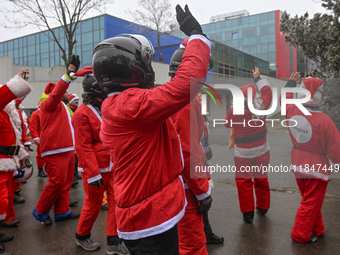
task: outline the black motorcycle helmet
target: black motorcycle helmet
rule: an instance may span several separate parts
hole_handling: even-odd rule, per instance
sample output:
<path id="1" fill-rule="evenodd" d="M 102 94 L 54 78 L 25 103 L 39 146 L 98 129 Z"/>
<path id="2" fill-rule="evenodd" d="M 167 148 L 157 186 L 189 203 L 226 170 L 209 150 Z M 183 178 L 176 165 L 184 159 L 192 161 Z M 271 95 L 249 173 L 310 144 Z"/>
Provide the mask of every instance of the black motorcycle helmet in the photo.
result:
<path id="1" fill-rule="evenodd" d="M 151 43 L 148 39 L 141 35 L 125 34 L 121 34 L 103 41 L 96 46 L 93 52 L 92 66 L 94 75 L 101 89 L 107 87 L 109 91 L 113 91 L 117 89 L 132 87 L 149 88 L 154 86 L 155 74 L 151 65 L 151 62 L 156 54 Z M 124 83 L 124 87 L 120 85 Z"/>
<path id="2" fill-rule="evenodd" d="M 86 94 L 91 95 L 95 97 L 99 97 L 103 99 L 104 99 L 107 97 L 107 93 L 106 92 L 101 90 L 97 82 L 94 77 L 94 76 L 87 75 L 83 80 L 82 84 L 83 90 L 83 94 Z"/>
<path id="3" fill-rule="evenodd" d="M 169 71 L 169 75 L 172 79 L 174 77 L 180 64 L 181 64 L 183 53 L 184 55 L 185 47 L 181 47 L 177 49 L 172 56 L 170 62 Z M 210 53 L 210 58 L 208 67 L 208 71 L 212 69 L 213 65 L 213 59 L 211 54 Z"/>

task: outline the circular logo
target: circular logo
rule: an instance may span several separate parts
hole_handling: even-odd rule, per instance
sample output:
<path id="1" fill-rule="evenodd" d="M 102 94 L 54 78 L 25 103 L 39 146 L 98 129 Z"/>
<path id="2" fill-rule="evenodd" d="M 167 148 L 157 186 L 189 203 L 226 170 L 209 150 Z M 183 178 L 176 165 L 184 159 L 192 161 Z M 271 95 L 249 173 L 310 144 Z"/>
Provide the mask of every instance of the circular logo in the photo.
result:
<path id="1" fill-rule="evenodd" d="M 298 115 L 296 115 L 292 117 L 291 116 L 291 120 L 289 124 L 290 126 L 289 128 L 291 133 L 297 142 L 301 144 L 306 143 L 311 140 L 312 136 L 312 128 L 310 124 L 306 118 L 302 116 Z M 295 125 L 294 127 L 292 126 Z"/>

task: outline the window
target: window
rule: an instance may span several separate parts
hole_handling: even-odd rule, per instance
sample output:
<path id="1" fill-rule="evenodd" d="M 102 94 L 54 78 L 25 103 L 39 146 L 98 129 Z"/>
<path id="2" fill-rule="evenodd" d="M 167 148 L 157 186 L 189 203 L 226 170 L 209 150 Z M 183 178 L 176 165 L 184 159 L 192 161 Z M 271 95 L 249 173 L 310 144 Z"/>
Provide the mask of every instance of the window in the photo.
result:
<path id="1" fill-rule="evenodd" d="M 32 45 L 35 44 L 35 36 L 33 35 L 29 36 L 28 37 L 28 45 Z"/>
<path id="2" fill-rule="evenodd" d="M 252 45 L 254 46 L 250 46 L 250 54 L 256 54 L 256 45 Z"/>
<path id="3" fill-rule="evenodd" d="M 261 35 L 266 35 L 268 32 L 268 27 L 266 26 L 261 26 L 261 30 L 259 31 L 261 31 Z"/>
<path id="4" fill-rule="evenodd" d="M 261 52 L 263 53 L 267 53 L 268 51 L 268 45 L 266 44 L 262 44 L 261 48 Z"/>
<path id="5" fill-rule="evenodd" d="M 28 55 L 35 55 L 35 45 L 31 46 L 29 46 L 28 49 Z"/>
<path id="6" fill-rule="evenodd" d="M 275 43 L 270 43 L 269 46 L 269 52 L 275 52 Z"/>
<path id="7" fill-rule="evenodd" d="M 238 32 L 234 32 L 233 34 L 232 32 L 232 39 L 238 39 Z"/>
<path id="8" fill-rule="evenodd" d="M 8 44 L 8 50 L 13 50 L 13 41 L 9 41 Z"/>
<path id="9" fill-rule="evenodd" d="M 251 28 L 249 31 L 250 37 L 255 37 L 256 35 L 256 29 L 255 28 Z"/>
<path id="10" fill-rule="evenodd" d="M 99 29 L 99 18 L 95 18 L 94 20 L 93 18 L 93 29 L 95 30 Z"/>
<path id="11" fill-rule="evenodd" d="M 93 43 L 92 38 L 92 32 L 87 33 L 83 34 L 82 35 L 82 43 L 84 44 L 88 44 Z"/>
<path id="12" fill-rule="evenodd" d="M 245 38 L 249 37 L 249 30 L 243 30 L 243 38 Z"/>
<path id="13" fill-rule="evenodd" d="M 268 33 L 270 34 L 275 33 L 275 26 L 274 25 L 270 25 L 269 27 L 268 25 Z"/>
<path id="14" fill-rule="evenodd" d="M 49 67 L 49 59 L 42 59 L 41 62 L 41 66 L 44 67 Z"/>
<path id="15" fill-rule="evenodd" d="M 92 20 L 87 20 L 89 21 L 86 21 L 81 24 L 82 33 L 83 33 L 87 32 L 92 31 Z"/>
<path id="16" fill-rule="evenodd" d="M 226 40 L 231 40 L 232 39 L 232 35 L 229 31 L 229 33 L 226 33 Z"/>
<path id="17" fill-rule="evenodd" d="M 48 42 L 44 43 L 42 43 L 41 46 L 41 53 L 44 53 L 49 51 L 48 44 Z"/>

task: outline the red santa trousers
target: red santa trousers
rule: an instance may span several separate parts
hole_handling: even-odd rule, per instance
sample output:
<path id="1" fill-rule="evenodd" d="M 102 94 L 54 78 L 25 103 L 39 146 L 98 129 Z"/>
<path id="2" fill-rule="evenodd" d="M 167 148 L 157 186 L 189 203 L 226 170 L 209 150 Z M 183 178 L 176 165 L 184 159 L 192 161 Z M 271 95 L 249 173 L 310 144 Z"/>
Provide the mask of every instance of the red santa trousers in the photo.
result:
<path id="1" fill-rule="evenodd" d="M 13 171 L 11 171 L 12 175 L 11 179 L 10 177 L 10 183 L 9 181 L 7 189 L 9 193 L 10 192 L 11 192 L 8 197 L 8 204 L 6 214 L 6 218 L 3 220 L 7 221 L 15 219 L 15 215 L 14 202 L 14 192 L 18 189 L 17 184 L 19 183 L 15 183 L 15 178 L 13 175 Z M 19 185 L 19 189 L 21 188 Z"/>
<path id="2" fill-rule="evenodd" d="M 179 221 L 177 225 L 178 229 L 179 249 L 179 253 L 182 255 L 187 254 L 204 255 L 208 254 L 206 247 L 206 239 L 204 229 L 203 220 L 203 216 L 197 213 L 197 209 L 199 208 L 199 203 L 193 192 L 189 189 L 185 189 L 187 204 L 183 218 Z"/>
<path id="3" fill-rule="evenodd" d="M 237 186 L 240 208 L 241 212 L 249 212 L 255 210 L 254 195 L 254 188 L 255 186 L 256 201 L 256 205 L 260 208 L 265 209 L 269 209 L 270 205 L 270 189 L 267 177 L 267 172 L 256 169 L 261 171 L 257 171 L 253 166 L 261 167 L 262 166 L 268 166 L 270 158 L 270 154 L 269 151 L 263 155 L 259 157 L 250 159 L 246 158 L 240 158 L 234 157 L 236 170 L 235 177 Z"/>
<path id="4" fill-rule="evenodd" d="M 84 203 L 79 220 L 78 225 L 77 231 L 77 235 L 82 236 L 86 236 L 90 235 L 93 225 L 97 218 L 100 211 L 102 204 L 104 190 L 108 191 L 107 192 L 108 202 L 108 210 L 107 221 L 106 236 L 117 236 L 117 226 L 116 222 L 115 211 L 116 203 L 114 198 L 113 185 L 114 182 L 113 177 L 113 172 L 108 172 L 106 173 L 101 173 L 104 184 L 98 188 L 94 186 L 88 184 L 87 179 L 84 173 L 82 173 L 83 185 L 85 192 L 85 198 Z"/>
<path id="5" fill-rule="evenodd" d="M 40 149 L 40 143 L 39 145 L 38 143 L 36 152 L 36 157 L 37 167 L 39 168 L 43 168 L 45 163 L 42 157 L 41 158 Z"/>
<path id="6" fill-rule="evenodd" d="M 324 199 L 328 183 L 317 179 L 311 178 L 305 178 L 306 176 L 299 174 L 295 173 L 296 180 L 302 197 L 301 203 L 296 215 L 295 220 L 294 226 L 291 233 L 291 236 L 294 241 L 303 243 L 309 241 L 311 233 L 312 233 L 318 236 L 322 235 L 325 231 L 321 209 Z"/>
<path id="7" fill-rule="evenodd" d="M 13 184 L 12 179 L 14 179 L 13 172 L 14 171 L 0 171 L 0 220 L 8 220 L 7 213 L 12 211 L 13 212 L 14 212 L 13 199 L 14 192 L 13 191 Z M 10 209 L 8 208 L 11 207 Z"/>
<path id="8" fill-rule="evenodd" d="M 48 173 L 49 181 L 45 187 L 35 208 L 39 215 L 43 215 L 48 214 L 52 207 L 54 206 L 54 213 L 57 220 L 66 216 L 72 211 L 69 206 L 70 190 L 73 179 L 74 172 L 75 156 L 74 151 L 64 152 L 64 153 L 49 155 L 44 157 L 45 164 L 45 171 Z"/>

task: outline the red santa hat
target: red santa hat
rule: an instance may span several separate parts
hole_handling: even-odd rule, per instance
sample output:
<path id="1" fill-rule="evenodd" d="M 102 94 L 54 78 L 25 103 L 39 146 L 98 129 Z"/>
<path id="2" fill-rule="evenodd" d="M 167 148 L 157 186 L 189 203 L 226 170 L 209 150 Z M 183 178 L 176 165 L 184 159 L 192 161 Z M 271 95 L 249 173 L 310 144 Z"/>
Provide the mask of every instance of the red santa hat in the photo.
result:
<path id="1" fill-rule="evenodd" d="M 53 90 L 55 88 L 56 84 L 56 83 L 51 82 L 47 84 L 45 88 L 44 93 L 49 95 Z"/>
<path id="2" fill-rule="evenodd" d="M 188 40 L 189 39 L 185 39 L 180 46 L 180 48 L 185 48 L 187 46 Z"/>
<path id="3" fill-rule="evenodd" d="M 95 76 L 93 75 L 92 66 L 90 66 L 85 68 L 84 68 L 75 73 L 74 76 L 82 77 L 91 76 Z"/>
<path id="4" fill-rule="evenodd" d="M 73 101 L 78 100 L 79 100 L 79 98 L 75 93 L 71 93 L 70 95 L 69 93 L 68 100 L 69 100 L 69 104 L 71 104 Z"/>
<path id="5" fill-rule="evenodd" d="M 323 97 L 323 80 L 315 77 L 307 77 L 309 78 L 304 78 L 302 82 L 300 87 L 303 88 L 307 89 L 311 94 L 311 99 L 306 103 L 304 105 L 313 107 L 317 107 L 321 105 Z M 297 98 L 304 98 L 305 96 L 304 94 L 298 93 L 297 94 Z"/>
<path id="6" fill-rule="evenodd" d="M 246 84 L 248 85 L 245 85 L 241 87 L 240 88 L 243 93 L 246 99 L 247 97 L 248 99 L 248 88 L 251 88 L 252 90 L 252 94 L 253 102 L 256 94 L 257 89 L 254 85 L 250 84 Z"/>

